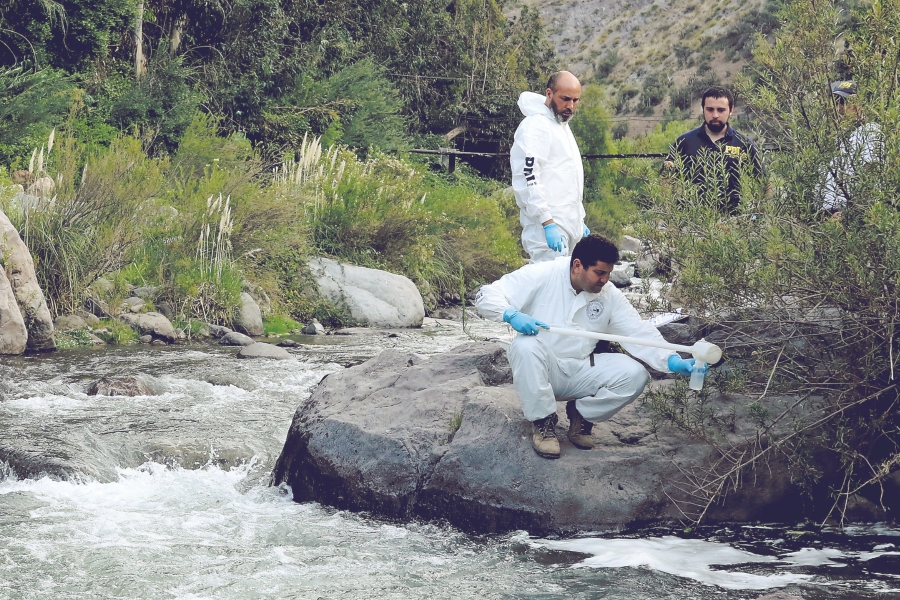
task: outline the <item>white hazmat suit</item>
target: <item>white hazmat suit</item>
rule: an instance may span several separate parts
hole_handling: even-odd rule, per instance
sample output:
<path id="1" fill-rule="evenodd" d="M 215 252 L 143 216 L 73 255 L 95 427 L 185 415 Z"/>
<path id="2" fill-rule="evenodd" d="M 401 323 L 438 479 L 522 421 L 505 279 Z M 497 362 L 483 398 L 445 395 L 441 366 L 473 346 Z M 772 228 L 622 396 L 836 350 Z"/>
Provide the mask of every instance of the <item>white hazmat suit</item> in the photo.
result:
<path id="1" fill-rule="evenodd" d="M 511 343 L 508 354 L 516 389 L 522 401 L 525 418 L 534 422 L 556 412 L 556 401 L 577 399 L 576 408 L 586 420 L 596 422 L 608 419 L 640 395 L 649 379 L 646 369 L 628 355 L 611 353 L 596 355 L 593 367 L 589 359 L 596 342 L 587 338 L 559 335 L 542 330 L 536 336 L 518 335 Z M 643 320 L 621 292 L 610 283 L 605 284 L 600 293 L 576 292 L 571 283 L 569 257 L 527 265 L 491 284 L 482 287 L 475 301 L 480 314 L 489 320 L 502 321 L 504 311 L 511 307 L 549 325 L 661 341 L 666 341 L 653 325 Z M 661 372 L 670 373 L 667 363 L 673 351 L 632 344 L 622 344 L 626 351 Z"/>
<path id="2" fill-rule="evenodd" d="M 544 104 L 545 96 L 530 92 L 522 92 L 517 103 L 525 117 L 516 130 L 510 157 L 513 190 L 520 210 L 520 221 L 523 228 L 522 243 L 533 262 L 551 260 L 569 252 L 558 253 L 548 248 L 542 224 L 551 219 L 559 226 L 568 249 L 583 237 L 584 225 L 583 189 L 584 177 L 581 155 L 568 123 L 559 123 L 550 108 Z"/>

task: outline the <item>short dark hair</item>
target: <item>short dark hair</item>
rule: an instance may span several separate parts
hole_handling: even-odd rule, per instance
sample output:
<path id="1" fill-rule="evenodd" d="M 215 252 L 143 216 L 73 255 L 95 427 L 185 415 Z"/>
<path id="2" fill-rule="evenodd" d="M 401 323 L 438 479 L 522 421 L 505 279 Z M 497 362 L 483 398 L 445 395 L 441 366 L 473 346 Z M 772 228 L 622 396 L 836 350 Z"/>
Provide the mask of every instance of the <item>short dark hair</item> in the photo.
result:
<path id="1" fill-rule="evenodd" d="M 735 106 L 735 100 L 731 91 L 722 87 L 715 86 L 707 89 L 703 94 L 701 98 L 701 106 L 705 108 L 705 100 L 708 98 L 725 98 L 728 102 L 729 110 L 733 110 Z"/>
<path id="2" fill-rule="evenodd" d="M 592 233 L 580 240 L 575 246 L 572 252 L 570 260 L 570 268 L 573 264 L 575 259 L 579 259 L 584 268 L 591 267 L 599 261 L 610 264 L 615 264 L 619 258 L 619 252 L 617 246 L 611 241 L 605 237 L 599 234 Z"/>

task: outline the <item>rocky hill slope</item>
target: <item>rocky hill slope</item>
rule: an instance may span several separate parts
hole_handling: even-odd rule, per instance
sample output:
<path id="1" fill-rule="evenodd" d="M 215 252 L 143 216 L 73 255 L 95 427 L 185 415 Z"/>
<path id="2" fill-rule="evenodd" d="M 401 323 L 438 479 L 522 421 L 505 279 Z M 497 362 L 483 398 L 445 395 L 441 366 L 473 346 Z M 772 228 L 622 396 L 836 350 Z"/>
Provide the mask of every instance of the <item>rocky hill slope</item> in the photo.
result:
<path id="1" fill-rule="evenodd" d="M 756 32 L 767 34 L 777 28 L 777 0 L 718 0 L 712 3 L 703 3 L 696 0 L 520 0 L 507 6 L 507 17 L 518 18 L 522 5 L 528 5 L 538 11 L 562 65 L 588 81 L 610 84 L 611 97 L 618 112 L 659 116 L 668 106 L 680 110 L 689 110 L 697 89 L 715 81 L 728 82 L 746 64 Z"/>

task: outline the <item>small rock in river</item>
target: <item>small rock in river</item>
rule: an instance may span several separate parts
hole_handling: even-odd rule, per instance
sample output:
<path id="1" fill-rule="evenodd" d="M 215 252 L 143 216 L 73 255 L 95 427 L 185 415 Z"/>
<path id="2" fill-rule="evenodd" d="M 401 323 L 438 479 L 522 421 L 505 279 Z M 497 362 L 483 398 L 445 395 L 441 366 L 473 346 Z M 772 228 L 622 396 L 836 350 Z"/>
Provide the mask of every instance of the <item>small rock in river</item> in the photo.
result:
<path id="1" fill-rule="evenodd" d="M 291 359 L 291 355 L 283 348 L 271 344 L 258 342 L 251 345 L 243 347 L 236 357 L 244 359 L 253 358 L 265 358 L 279 360 Z"/>
<path id="2" fill-rule="evenodd" d="M 87 395 L 120 396 L 145 396 L 156 395 L 156 392 L 141 378 L 134 376 L 128 376 L 126 377 L 104 377 L 90 384 L 87 391 Z"/>

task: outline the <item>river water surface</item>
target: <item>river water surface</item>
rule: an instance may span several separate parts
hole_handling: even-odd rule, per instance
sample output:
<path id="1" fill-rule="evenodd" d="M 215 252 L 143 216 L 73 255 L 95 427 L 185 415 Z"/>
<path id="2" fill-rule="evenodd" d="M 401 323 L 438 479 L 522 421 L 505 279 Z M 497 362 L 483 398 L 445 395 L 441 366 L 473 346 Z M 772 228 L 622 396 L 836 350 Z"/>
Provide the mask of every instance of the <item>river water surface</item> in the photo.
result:
<path id="1" fill-rule="evenodd" d="M 294 410 L 323 376 L 373 356 L 389 347 L 430 356 L 467 340 L 458 323 L 442 322 L 417 330 L 295 338 L 304 345 L 290 350 L 295 361 L 242 361 L 235 358 L 238 349 L 211 345 L 103 348 L 36 356 L 0 358 L 0 444 L 50 454 L 75 468 L 72 477 L 21 479 L 0 462 L 0 598 L 413 598 L 622 598 L 900 598 L 900 530 L 882 527 L 815 533 L 770 527 L 712 528 L 691 534 L 663 529 L 623 533 L 588 532 L 573 539 L 538 539 L 523 531 L 497 536 L 472 536 L 440 523 L 397 523 L 290 499 L 289 490 L 268 486 L 270 473 L 284 441 Z M 160 394 L 134 398 L 87 396 L 86 385 L 104 375 L 142 375 Z M 474 322 L 474 334 L 508 339 L 509 331 L 492 323 Z"/>

